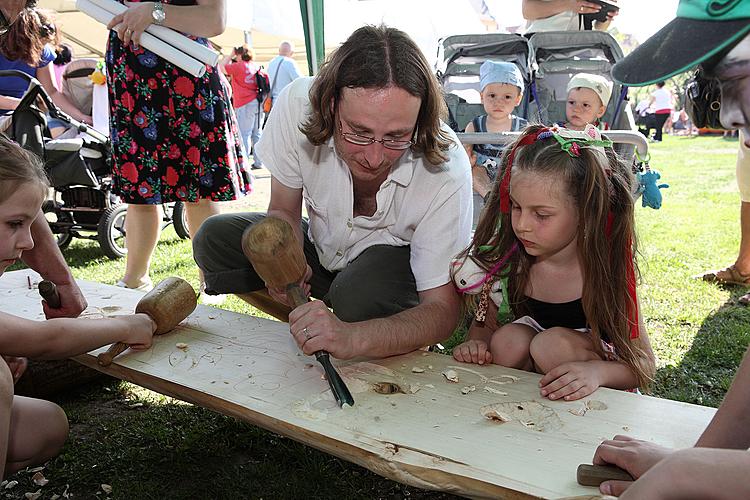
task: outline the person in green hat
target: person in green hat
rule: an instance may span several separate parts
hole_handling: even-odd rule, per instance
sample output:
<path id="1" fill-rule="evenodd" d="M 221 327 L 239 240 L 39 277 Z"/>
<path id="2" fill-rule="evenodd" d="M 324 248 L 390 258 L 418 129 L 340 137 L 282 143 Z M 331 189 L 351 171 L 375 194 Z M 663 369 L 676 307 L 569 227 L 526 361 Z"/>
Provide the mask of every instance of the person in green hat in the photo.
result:
<path id="1" fill-rule="evenodd" d="M 594 464 L 612 464 L 624 468 L 635 478 L 636 482 L 606 481 L 599 487 L 603 494 L 622 495 L 621 499 L 750 498 L 750 451 L 750 355 L 747 351 L 735 378 L 720 407 L 694 447 L 677 451 L 625 436 L 618 436 L 599 445 L 594 456 Z M 750 145 L 750 0 L 681 0 L 674 20 L 613 67 L 613 79 L 630 86 L 649 85 L 699 66 L 720 82 L 722 102 L 720 116 L 724 128 L 742 130 L 746 147 Z"/>

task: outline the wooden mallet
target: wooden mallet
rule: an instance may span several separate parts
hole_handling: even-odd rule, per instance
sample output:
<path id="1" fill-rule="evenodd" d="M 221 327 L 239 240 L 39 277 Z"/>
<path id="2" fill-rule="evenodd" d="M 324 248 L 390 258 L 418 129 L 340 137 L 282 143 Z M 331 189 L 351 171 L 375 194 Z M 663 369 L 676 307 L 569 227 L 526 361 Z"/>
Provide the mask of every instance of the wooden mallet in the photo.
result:
<path id="1" fill-rule="evenodd" d="M 135 309 L 135 313 L 144 313 L 150 316 L 157 326 L 154 335 L 160 335 L 171 331 L 190 314 L 194 311 L 197 305 L 197 299 L 195 291 L 187 281 L 177 277 L 169 277 L 159 283 L 139 301 Z M 111 345 L 107 351 L 97 356 L 98 364 L 102 366 L 109 366 L 114 358 L 128 348 L 127 344 L 119 342 Z"/>
<path id="2" fill-rule="evenodd" d="M 580 464 L 577 469 L 577 482 L 584 486 L 594 486 L 598 487 L 601 483 L 609 480 L 634 481 L 634 478 L 625 470 L 612 465 L 602 465 Z"/>
<path id="3" fill-rule="evenodd" d="M 56 286 L 53 282 L 46 280 L 41 280 L 38 286 L 38 291 L 42 298 L 46 301 L 50 308 L 57 309 L 61 307 L 61 303 L 59 295 Z"/>
<path id="4" fill-rule="evenodd" d="M 289 224 L 284 220 L 273 217 L 267 217 L 261 221 L 253 224 L 242 235 L 242 248 L 257 273 L 268 287 L 285 289 L 288 297 L 293 301 L 295 308 L 309 301 L 298 284 L 304 277 L 307 265 L 302 249 Z M 316 351 L 315 356 L 322 366 L 332 392 L 339 406 L 347 405 L 353 406 L 354 400 L 345 383 L 331 363 L 329 353 L 325 351 Z"/>

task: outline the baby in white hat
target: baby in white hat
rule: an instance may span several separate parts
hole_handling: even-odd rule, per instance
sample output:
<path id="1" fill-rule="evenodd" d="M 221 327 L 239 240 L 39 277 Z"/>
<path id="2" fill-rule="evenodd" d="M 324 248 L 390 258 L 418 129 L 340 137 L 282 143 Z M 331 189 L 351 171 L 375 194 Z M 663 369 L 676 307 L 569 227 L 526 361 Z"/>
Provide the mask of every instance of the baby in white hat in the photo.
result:
<path id="1" fill-rule="evenodd" d="M 485 113 L 477 117 L 466 126 L 465 132 L 496 132 L 519 131 L 527 126 L 527 120 L 513 114 L 514 110 L 523 100 L 524 80 L 522 73 L 514 63 L 502 61 L 485 61 L 480 68 L 480 77 L 481 99 Z M 473 167 L 485 167 L 481 169 L 473 168 L 475 223 L 483 205 L 483 201 L 491 189 L 493 182 L 497 175 L 498 167 L 505 144 L 477 144 L 465 146 L 470 159 Z"/>
<path id="2" fill-rule="evenodd" d="M 612 93 L 612 83 L 602 76 L 588 73 L 578 73 L 572 77 L 567 86 L 566 122 L 562 125 L 566 128 L 574 130 L 584 130 L 585 126 L 590 123 L 600 129 L 607 128 L 599 121 L 605 113 Z"/>

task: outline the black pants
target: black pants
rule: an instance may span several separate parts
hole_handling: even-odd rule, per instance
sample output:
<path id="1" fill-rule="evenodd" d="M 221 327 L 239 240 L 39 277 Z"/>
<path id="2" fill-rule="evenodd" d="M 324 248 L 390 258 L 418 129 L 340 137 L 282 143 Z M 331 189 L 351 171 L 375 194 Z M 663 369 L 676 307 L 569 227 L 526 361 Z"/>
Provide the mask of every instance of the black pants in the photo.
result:
<path id="1" fill-rule="evenodd" d="M 670 114 L 654 114 L 654 124 L 653 128 L 655 129 L 654 141 L 662 141 L 663 127 L 667 120 L 670 116 Z"/>
<path id="2" fill-rule="evenodd" d="M 350 322 L 390 316 L 417 305 L 419 301 L 415 280 L 410 265 L 410 246 L 395 247 L 386 245 L 375 245 L 365 250 L 342 270 L 334 272 L 325 269 L 320 263 L 316 248 L 307 235 L 307 221 L 302 220 L 302 231 L 305 236 L 304 247 L 305 258 L 313 273 L 310 283 L 312 296 L 325 301 L 339 319 Z M 206 290 L 209 295 L 230 293 L 241 294 L 264 289 L 265 284 L 255 271 L 241 249 L 241 237 L 247 227 L 265 218 L 265 213 L 237 213 L 212 216 L 205 221 L 193 239 L 193 254 L 197 264 L 204 274 Z"/>

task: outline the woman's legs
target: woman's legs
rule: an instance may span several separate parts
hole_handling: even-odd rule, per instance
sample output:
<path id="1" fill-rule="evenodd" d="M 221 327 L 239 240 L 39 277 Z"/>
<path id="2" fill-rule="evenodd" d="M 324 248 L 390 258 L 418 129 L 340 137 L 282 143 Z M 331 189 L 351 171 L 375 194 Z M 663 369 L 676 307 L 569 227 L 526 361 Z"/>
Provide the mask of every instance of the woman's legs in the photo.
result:
<path id="1" fill-rule="evenodd" d="M 160 235 L 161 223 L 160 205 L 147 205 L 129 204 L 125 224 L 127 253 L 125 274 L 123 280 L 127 287 L 135 288 L 149 282 L 149 275 L 150 261 Z"/>

